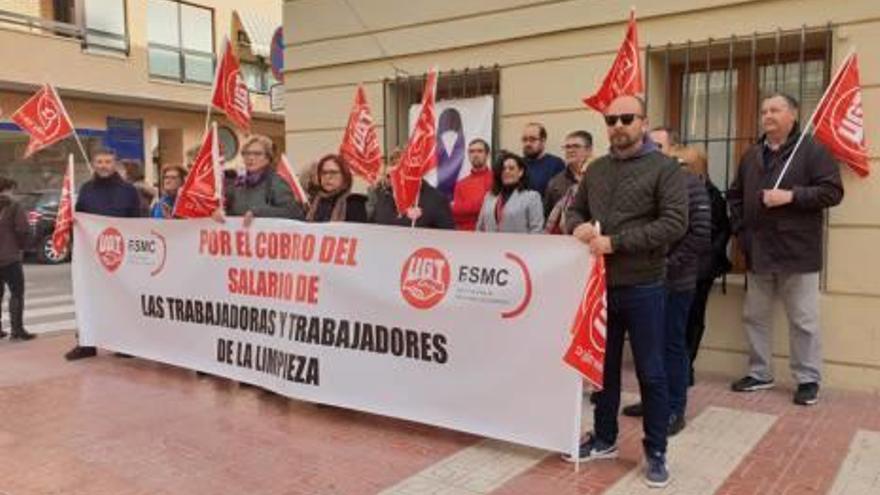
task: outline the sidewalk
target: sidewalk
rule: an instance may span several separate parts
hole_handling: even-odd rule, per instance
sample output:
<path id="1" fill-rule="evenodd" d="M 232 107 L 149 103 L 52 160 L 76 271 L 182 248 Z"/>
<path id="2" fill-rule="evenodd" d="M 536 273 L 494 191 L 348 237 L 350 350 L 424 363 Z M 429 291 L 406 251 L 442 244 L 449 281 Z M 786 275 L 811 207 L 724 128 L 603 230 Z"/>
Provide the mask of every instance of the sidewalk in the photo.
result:
<path id="1" fill-rule="evenodd" d="M 880 493 L 880 396 L 823 390 L 820 404 L 812 409 L 794 406 L 787 388 L 740 396 L 729 392 L 725 381 L 702 377 L 691 393 L 688 429 L 670 442 L 670 461 L 674 482 L 665 490 L 649 490 L 640 482 L 640 422 L 621 418 L 621 459 L 582 466 L 579 472 L 549 453 L 427 426 L 286 399 L 222 379 L 197 377 L 190 371 L 136 359 L 117 359 L 103 352 L 98 358 L 67 364 L 61 355 L 74 343 L 72 334 L 47 336 L 28 343 L 0 344 L 0 495 L 80 494 L 85 495 L 258 494 L 301 495 L 418 494 L 459 495 L 676 493 L 685 495 L 722 494 L 802 494 L 823 493 L 863 495 Z M 631 373 L 627 373 L 627 390 L 637 390 Z"/>

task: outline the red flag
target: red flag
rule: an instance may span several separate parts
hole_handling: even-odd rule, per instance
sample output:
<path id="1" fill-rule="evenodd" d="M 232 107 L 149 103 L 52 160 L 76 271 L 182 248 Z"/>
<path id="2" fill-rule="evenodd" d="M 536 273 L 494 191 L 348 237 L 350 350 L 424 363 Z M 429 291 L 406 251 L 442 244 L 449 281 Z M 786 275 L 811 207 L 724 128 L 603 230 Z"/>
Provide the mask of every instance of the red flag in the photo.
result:
<path id="1" fill-rule="evenodd" d="M 641 73 L 637 29 L 634 10 L 632 9 L 625 37 L 612 66 L 606 75 L 600 88 L 594 95 L 587 97 L 582 101 L 588 106 L 603 114 L 611 102 L 616 98 L 623 95 L 635 95 L 643 92 L 642 74 Z"/>
<path id="2" fill-rule="evenodd" d="M 399 164 L 390 174 L 390 178 L 395 201 L 399 214 L 402 215 L 416 203 L 423 175 L 436 166 L 436 132 L 435 99 L 437 74 L 434 68 L 428 75 L 425 86 L 421 110 L 419 116 Z"/>
<path id="3" fill-rule="evenodd" d="M 572 341 L 562 360 L 575 368 L 596 390 L 601 390 L 603 386 L 607 317 L 607 294 L 605 264 L 604 256 L 597 256 L 594 261 L 584 294 L 572 327 Z"/>
<path id="4" fill-rule="evenodd" d="M 232 51 L 232 43 L 226 38 L 223 55 L 216 72 L 213 90 L 212 103 L 214 107 L 225 112 L 228 118 L 243 131 L 249 132 L 252 111 L 252 107 L 249 90 L 241 74 L 239 62 L 235 57 Z"/>
<path id="5" fill-rule="evenodd" d="M 68 166 L 63 181 L 61 195 L 56 217 L 54 230 L 52 236 L 52 248 L 56 255 L 60 255 L 67 252 L 71 236 L 73 220 L 73 208 L 74 202 L 73 198 L 74 184 L 74 164 L 72 153 L 69 157 Z"/>
<path id="6" fill-rule="evenodd" d="M 363 178 L 371 184 L 375 183 L 381 166 L 381 151 L 373 119 L 371 115 L 364 88 L 359 85 L 356 93 L 356 97 L 350 115 L 339 153 L 350 166 L 353 172 Z"/>
<path id="7" fill-rule="evenodd" d="M 11 116 L 11 120 L 19 126 L 30 135 L 30 140 L 25 153 L 25 158 L 69 136 L 75 131 L 64 106 L 53 87 L 46 84 L 28 100 Z"/>
<path id="8" fill-rule="evenodd" d="M 815 139 L 823 143 L 837 159 L 849 166 L 862 178 L 870 174 L 863 116 L 862 97 L 857 56 L 853 53 L 845 61 L 838 75 L 826 91 L 820 106 L 814 114 L 813 122 Z"/>
<path id="9" fill-rule="evenodd" d="M 209 217 L 216 210 L 222 207 L 222 176 L 216 122 L 205 136 L 201 147 L 188 174 L 185 182 L 179 191 L 172 216 L 179 218 L 194 218 Z"/>
<path id="10" fill-rule="evenodd" d="M 307 195 L 297 176 L 291 166 L 285 155 L 282 154 L 277 165 L 277 172 L 280 178 L 291 188 L 298 203 L 305 205 L 309 203 Z"/>

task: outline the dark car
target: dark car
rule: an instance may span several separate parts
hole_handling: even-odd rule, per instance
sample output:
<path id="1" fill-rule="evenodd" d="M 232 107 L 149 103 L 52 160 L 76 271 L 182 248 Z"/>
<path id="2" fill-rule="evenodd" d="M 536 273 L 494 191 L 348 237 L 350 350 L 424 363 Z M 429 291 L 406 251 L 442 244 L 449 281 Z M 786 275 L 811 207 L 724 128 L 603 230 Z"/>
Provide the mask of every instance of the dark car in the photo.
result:
<path id="1" fill-rule="evenodd" d="M 15 198 L 27 212 L 27 217 L 30 228 L 30 234 L 28 243 L 25 248 L 25 254 L 33 254 L 40 263 L 51 264 L 63 263 L 70 259 L 70 250 L 68 249 L 61 253 L 55 253 L 51 245 L 61 193 L 60 189 L 49 189 L 15 194 Z"/>

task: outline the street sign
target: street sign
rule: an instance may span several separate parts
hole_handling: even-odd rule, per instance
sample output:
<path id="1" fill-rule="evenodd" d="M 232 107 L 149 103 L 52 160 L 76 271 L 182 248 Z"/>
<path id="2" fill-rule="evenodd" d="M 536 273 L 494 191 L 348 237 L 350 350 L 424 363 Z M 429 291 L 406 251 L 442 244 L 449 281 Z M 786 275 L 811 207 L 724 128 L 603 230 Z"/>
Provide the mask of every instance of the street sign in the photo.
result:
<path id="1" fill-rule="evenodd" d="M 272 112 L 280 112 L 284 111 L 284 84 L 279 83 L 272 86 L 269 93 L 270 99 L 270 108 Z"/>

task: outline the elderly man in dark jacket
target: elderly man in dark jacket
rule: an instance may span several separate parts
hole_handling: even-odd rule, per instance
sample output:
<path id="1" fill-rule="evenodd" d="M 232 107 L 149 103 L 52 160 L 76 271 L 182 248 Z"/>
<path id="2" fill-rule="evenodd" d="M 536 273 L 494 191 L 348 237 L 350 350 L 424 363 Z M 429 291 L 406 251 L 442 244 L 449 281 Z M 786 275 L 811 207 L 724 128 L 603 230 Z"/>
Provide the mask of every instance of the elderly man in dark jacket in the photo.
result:
<path id="1" fill-rule="evenodd" d="M 666 487 L 670 479 L 665 460 L 669 412 L 667 380 L 664 361 L 664 327 L 666 294 L 667 250 L 686 233 L 688 214 L 684 176 L 677 162 L 661 153 L 646 134 L 647 128 L 644 102 L 635 96 L 624 96 L 613 100 L 604 116 L 612 152 L 590 163 L 567 214 L 567 228 L 576 238 L 588 244 L 594 255 L 606 257 L 608 293 L 606 351 L 603 390 L 597 394 L 594 416 L 594 431 L 581 445 L 579 458 L 583 461 L 616 457 L 621 383 L 621 364 L 625 333 L 629 333 L 644 409 L 643 427 L 645 433 L 644 446 L 646 461 L 645 482 L 652 487 Z"/>
<path id="2" fill-rule="evenodd" d="M 35 336 L 26 331 L 23 325 L 24 298 L 25 284 L 22 262 L 22 253 L 29 231 L 29 227 L 24 209 L 11 196 L 16 186 L 15 181 L 4 177 L 0 177 L 0 305 L 7 285 L 10 290 L 10 295 L 8 308 L 10 316 L 9 320 L 11 325 L 11 340 L 30 340 Z M 0 338 L 4 338 L 8 335 L 0 328 Z"/>
<path id="3" fill-rule="evenodd" d="M 748 272 L 748 285 L 743 313 L 750 354 L 748 375 L 732 384 L 733 391 L 746 392 L 770 388 L 774 385 L 772 366 L 772 308 L 777 297 L 782 298 L 789 321 L 790 367 L 798 386 L 793 400 L 798 405 L 811 405 L 817 403 L 821 371 L 819 312 L 819 272 L 822 266 L 823 210 L 841 203 L 843 188 L 838 166 L 825 148 L 810 137 L 805 137 L 798 147 L 800 135 L 797 126 L 798 101 L 788 95 L 776 94 L 763 100 L 761 110 L 762 125 L 765 133 L 760 142 L 747 150 L 742 159 L 734 182 L 728 192 L 733 233 L 737 235 L 745 255 Z M 787 161 L 791 162 L 779 185 L 775 186 Z"/>

